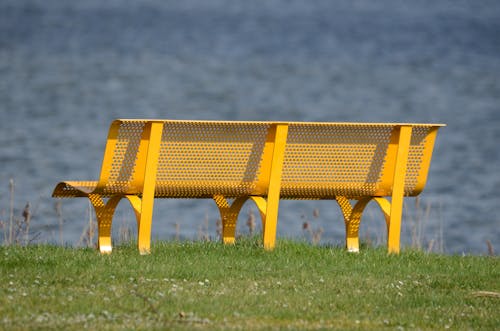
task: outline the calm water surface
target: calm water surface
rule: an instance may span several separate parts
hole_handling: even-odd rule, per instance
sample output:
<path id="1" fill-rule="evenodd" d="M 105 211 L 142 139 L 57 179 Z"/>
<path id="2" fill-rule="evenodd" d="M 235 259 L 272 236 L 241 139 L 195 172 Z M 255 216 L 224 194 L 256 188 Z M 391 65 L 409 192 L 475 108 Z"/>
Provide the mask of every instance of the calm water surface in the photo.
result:
<path id="1" fill-rule="evenodd" d="M 421 219 L 422 243 L 444 248 L 447 253 L 485 253 L 487 239 L 500 251 L 500 2 L 496 1 L 323 1 L 167 1 L 153 0 L 134 2 L 122 0 L 106 1 L 88 0 L 83 2 L 2 0 L 0 4 L 0 220 L 9 220 L 9 179 L 14 179 L 15 215 L 18 219 L 27 200 L 33 207 L 33 231 L 41 233 L 39 241 L 59 242 L 59 227 L 51 192 L 56 182 L 64 179 L 85 180 L 98 178 L 108 124 L 115 118 L 161 118 L 186 119 L 390 122 L 435 122 L 449 125 L 439 133 L 427 186 L 416 208 L 414 199 L 407 200 L 403 232 L 403 244 L 411 244 L 415 218 Z M 198 237 L 200 231 L 215 237 L 217 210 L 210 200 L 156 200 L 153 230 L 155 238 L 169 239 L 177 235 L 190 239 Z M 301 226 L 308 220 L 314 230 L 323 229 L 322 242 L 342 245 L 344 228 L 339 208 L 331 201 L 314 202 L 284 201 L 280 210 L 279 236 L 306 238 Z M 88 203 L 83 199 L 63 200 L 63 241 L 76 245 L 86 224 Z M 379 241 L 384 227 L 381 213 L 370 205 L 362 226 L 363 235 Z M 123 203 L 117 213 L 115 231 L 133 225 L 130 207 Z M 240 232 L 246 232 L 245 220 L 252 207 L 247 207 L 240 220 Z"/>

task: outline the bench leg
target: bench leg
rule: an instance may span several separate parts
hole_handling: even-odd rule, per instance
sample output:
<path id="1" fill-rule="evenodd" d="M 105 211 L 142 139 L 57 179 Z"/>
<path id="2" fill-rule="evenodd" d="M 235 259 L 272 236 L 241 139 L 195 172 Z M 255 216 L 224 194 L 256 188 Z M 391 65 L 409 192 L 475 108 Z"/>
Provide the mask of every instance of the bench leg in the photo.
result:
<path id="1" fill-rule="evenodd" d="M 340 207 L 342 211 L 346 228 L 346 247 L 349 252 L 359 252 L 359 230 L 361 219 L 362 214 L 366 206 L 371 199 L 370 197 L 360 199 L 356 203 L 353 208 L 348 198 L 343 197 L 336 197 L 336 200 Z"/>
<path id="2" fill-rule="evenodd" d="M 269 196 L 267 202 L 266 214 L 266 218 L 264 223 L 263 234 L 263 239 L 264 249 L 268 250 L 272 250 L 275 248 L 277 227 L 278 216 L 279 202 L 279 196 L 273 199 Z"/>
<path id="3" fill-rule="evenodd" d="M 388 253 L 399 253 L 400 249 L 400 233 L 402 214 L 402 205 L 403 203 L 402 198 L 398 200 L 394 198 L 390 203 L 386 198 L 377 197 L 373 198 L 378 204 L 383 212 L 385 217 L 387 229 L 387 238 Z"/>
<path id="4" fill-rule="evenodd" d="M 405 194 L 405 180 L 410 146 L 411 142 L 412 130 L 412 126 L 401 126 L 400 131 L 396 157 L 394 168 L 393 184 L 391 200 L 389 229 L 388 234 L 388 252 L 398 254 L 400 250 L 401 218 L 402 218 L 403 201 Z"/>
<path id="5" fill-rule="evenodd" d="M 376 201 L 383 212 L 385 217 L 387 232 L 387 234 L 389 234 L 390 220 L 391 204 L 387 199 L 380 197 L 376 197 L 372 199 L 375 201 Z"/>
<path id="6" fill-rule="evenodd" d="M 151 232 L 156 182 L 156 177 L 158 165 L 159 153 L 162 137 L 163 123 L 154 121 L 153 120 L 145 130 L 148 142 L 144 142 L 145 154 L 144 164 L 136 175 L 143 178 L 142 187 L 142 196 L 140 204 L 136 199 L 130 200 L 135 209 L 140 206 L 140 214 L 138 224 L 138 248 L 141 255 L 150 254 Z"/>
<path id="7" fill-rule="evenodd" d="M 152 220 L 153 214 L 154 198 L 147 199 L 143 196 L 142 200 L 140 202 L 138 201 L 131 202 L 133 206 L 135 205 L 139 207 L 140 205 L 140 213 L 136 212 L 136 214 L 138 217 L 138 250 L 141 255 L 146 255 L 150 253 L 151 237 Z"/>
<path id="8" fill-rule="evenodd" d="M 112 249 L 111 232 L 112 220 L 116 207 L 121 199 L 121 196 L 117 196 L 110 198 L 106 203 L 100 195 L 94 194 L 90 194 L 89 198 L 94 208 L 96 215 L 98 226 L 98 247 L 101 253 L 106 254 L 111 253 Z"/>
<path id="9" fill-rule="evenodd" d="M 265 229 L 266 221 L 267 202 L 266 199 L 263 198 L 258 196 L 253 196 L 249 198 L 252 200 L 253 200 L 259 210 L 260 216 L 261 214 L 261 219 L 262 229 Z"/>
<path id="10" fill-rule="evenodd" d="M 219 209 L 221 217 L 222 227 L 222 239 L 225 244 L 233 244 L 235 241 L 235 235 L 238 216 L 243 205 L 249 198 L 254 201 L 258 208 L 261 216 L 262 224 L 262 228 L 265 229 L 267 203 L 265 199 L 257 196 L 235 198 L 231 205 L 223 195 L 218 195 L 213 197 Z"/>
<path id="11" fill-rule="evenodd" d="M 130 203 L 133 208 L 136 218 L 138 232 L 137 237 L 138 244 L 138 248 L 141 254 L 145 254 L 149 253 L 150 245 L 150 232 L 146 237 L 146 242 L 144 242 L 144 234 L 142 238 L 140 230 L 141 229 L 142 207 L 142 200 L 138 196 L 132 195 L 128 195 L 124 197 L 130 202 Z M 141 252 L 141 247 L 146 247 L 145 253 Z"/>
<path id="12" fill-rule="evenodd" d="M 262 165 L 262 172 L 260 175 L 259 181 L 263 184 L 263 188 L 267 189 L 267 201 L 254 199 L 262 213 L 262 210 L 265 210 L 265 221 L 263 221 L 263 241 L 264 249 L 271 250 L 275 247 L 279 205 L 281 189 L 281 183 L 287 137 L 288 133 L 288 124 L 282 123 L 273 125 L 269 129 L 263 154 Z"/>
<path id="13" fill-rule="evenodd" d="M 391 202 L 386 199 L 381 197 L 367 198 L 360 199 L 353 208 L 348 198 L 343 197 L 337 197 L 336 199 L 343 213 L 346 226 L 346 247 L 349 252 L 359 252 L 359 228 L 361 221 L 361 217 L 364 210 L 369 201 L 374 200 L 380 207 L 384 214 L 387 229 L 388 241 L 388 249 L 389 253 L 395 253 L 399 252 L 399 228 L 393 226 L 392 241 L 391 243 L 391 221 L 400 225 L 401 219 L 401 212 L 397 212 L 401 210 L 401 207 L 397 208 L 393 207 Z M 396 211 L 393 215 L 394 209 Z"/>
<path id="14" fill-rule="evenodd" d="M 247 197 L 241 197 L 236 199 L 231 205 L 224 196 L 218 195 L 213 197 L 214 200 L 219 209 L 222 225 L 222 238 L 224 244 L 235 244 L 235 236 L 237 219 L 242 206 L 247 199 Z"/>
<path id="15" fill-rule="evenodd" d="M 114 213 L 118 204 L 124 196 L 115 196 L 111 198 L 106 202 L 102 198 L 100 195 L 90 193 L 89 198 L 95 210 L 98 226 L 98 247 L 101 253 L 106 254 L 111 253 L 112 249 L 111 231 L 112 227 L 112 221 Z M 140 229 L 141 219 L 141 214 L 142 202 L 138 196 L 125 196 L 131 204 L 134 210 L 137 222 L 138 229 Z M 145 242 L 138 234 L 138 242 L 140 247 L 142 246 L 149 247 L 149 241 Z M 150 239 L 148 235 L 146 239 Z"/>
<path id="16" fill-rule="evenodd" d="M 390 219 L 388 223 L 388 253 L 398 254 L 400 251 L 400 244 L 401 226 L 403 203 L 403 196 L 401 196 L 392 198 L 391 204 Z"/>

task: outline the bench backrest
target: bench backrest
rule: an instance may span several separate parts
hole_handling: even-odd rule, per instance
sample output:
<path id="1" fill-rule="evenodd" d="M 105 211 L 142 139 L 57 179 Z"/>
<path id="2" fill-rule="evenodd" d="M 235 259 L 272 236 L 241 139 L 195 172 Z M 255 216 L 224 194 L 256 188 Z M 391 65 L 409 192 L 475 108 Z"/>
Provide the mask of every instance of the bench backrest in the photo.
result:
<path id="1" fill-rule="evenodd" d="M 371 196 L 386 196 L 391 194 L 399 130 L 402 124 L 324 123 L 291 122 L 285 123 L 262 122 L 170 121 L 158 121 L 163 125 L 156 178 L 156 197 L 212 197 L 215 193 L 231 197 L 246 195 L 266 195 L 274 138 L 273 133 L 277 125 L 286 125 L 288 129 L 281 181 L 281 198 L 332 198 L 339 195 L 348 197 Z M 152 120 L 118 120 L 112 123 L 108 138 L 99 185 L 106 193 L 140 193 Z M 437 130 L 442 125 L 428 124 L 411 124 L 412 131 L 405 182 L 405 195 L 417 195 L 424 189 Z"/>

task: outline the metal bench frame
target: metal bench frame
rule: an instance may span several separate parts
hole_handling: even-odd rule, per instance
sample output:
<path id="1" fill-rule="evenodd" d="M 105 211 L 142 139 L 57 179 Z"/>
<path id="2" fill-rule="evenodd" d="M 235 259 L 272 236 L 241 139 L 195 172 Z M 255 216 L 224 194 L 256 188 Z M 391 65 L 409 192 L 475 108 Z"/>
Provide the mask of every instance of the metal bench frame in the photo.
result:
<path id="1" fill-rule="evenodd" d="M 401 220 L 404 196 L 417 196 L 424 188 L 437 132 L 441 124 L 375 123 L 335 123 L 212 121 L 136 120 L 116 120 L 110 125 L 99 181 L 61 181 L 54 190 L 53 197 L 88 197 L 94 207 L 98 223 L 98 242 L 101 253 L 110 253 L 112 249 L 111 232 L 113 214 L 121 199 L 126 198 L 134 208 L 138 229 L 138 248 L 141 254 L 149 254 L 154 198 L 213 198 L 219 208 L 223 227 L 223 243 L 235 243 L 236 222 L 242 206 L 249 198 L 258 206 L 262 220 L 264 249 L 271 250 L 275 245 L 279 203 L 281 199 L 331 199 L 337 201 L 343 213 L 346 230 L 346 246 L 349 251 L 359 252 L 359 228 L 363 211 L 371 200 L 377 202 L 384 214 L 387 226 L 389 253 L 400 253 Z M 217 180 L 217 173 L 231 170 L 233 165 L 245 172 L 239 180 Z M 328 174 L 333 170 L 321 169 L 337 163 L 335 174 L 337 183 L 329 182 Z M 289 130 L 295 131 L 300 143 L 289 142 Z M 244 141 L 235 141 L 234 157 L 240 159 L 232 160 L 232 140 L 247 135 Z M 175 176 L 181 177 L 190 172 L 190 180 L 176 180 Z M 253 158 L 253 166 L 243 164 L 246 158 Z M 182 160 L 183 150 L 191 155 L 189 160 Z M 159 173 L 171 173 L 166 180 L 158 177 Z M 203 130 L 208 131 L 209 146 L 204 140 Z M 375 166 L 370 163 L 371 158 L 379 158 Z M 203 154 L 199 161 L 194 157 L 196 153 Z M 209 171 L 207 167 L 217 168 L 218 164 L 223 168 Z M 175 149 L 175 156 L 169 154 L 170 149 Z M 360 163 L 356 161 L 359 146 Z M 249 175 L 245 167 L 253 167 Z M 308 171 L 320 174 L 311 177 Z M 169 137 L 170 131 L 178 136 Z M 327 133 L 325 138 L 320 135 L 323 131 Z M 222 146 L 218 157 L 218 145 Z M 283 171 L 288 179 L 284 182 Z M 197 132 L 190 136 L 191 129 Z M 206 179 L 207 170 L 211 177 Z M 377 171 L 369 175 L 375 167 Z M 303 153 L 305 161 L 300 160 Z M 257 139 L 255 143 L 248 139 Z M 236 149 L 240 145 L 242 152 Z M 207 151 L 213 147 L 216 151 Z M 307 180 L 302 181 L 302 174 Z"/>

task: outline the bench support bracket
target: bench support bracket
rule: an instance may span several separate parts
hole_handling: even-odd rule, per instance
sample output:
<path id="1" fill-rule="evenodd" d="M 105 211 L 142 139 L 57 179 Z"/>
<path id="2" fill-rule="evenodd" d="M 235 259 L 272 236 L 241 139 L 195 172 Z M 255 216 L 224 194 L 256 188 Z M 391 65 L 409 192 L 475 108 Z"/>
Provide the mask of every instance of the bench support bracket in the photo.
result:
<path id="1" fill-rule="evenodd" d="M 261 176 L 262 184 L 267 189 L 267 198 L 260 196 L 250 196 L 240 197 L 236 199 L 230 204 L 225 197 L 221 195 L 217 195 L 213 197 L 220 211 L 222 223 L 222 232 L 223 242 L 227 244 L 231 244 L 235 242 L 235 234 L 237 219 L 242 206 L 249 199 L 253 200 L 256 204 L 261 215 L 263 232 L 263 245 L 266 250 L 272 250 L 275 246 L 279 204 L 281 187 L 281 179 L 288 129 L 288 124 L 277 124 L 270 127 L 268 134 L 266 143 L 267 147 L 262 160 L 263 167 Z"/>
<path id="2" fill-rule="evenodd" d="M 112 219 L 117 206 L 122 198 L 126 198 L 131 204 L 134 210 L 137 222 L 137 226 L 139 229 L 141 216 L 141 200 L 139 197 L 132 195 L 122 196 L 120 195 L 114 196 L 106 201 L 99 195 L 95 194 L 90 194 L 89 199 L 94 208 L 97 220 L 98 228 L 98 247 L 101 253 L 106 254 L 111 253 L 112 249 L 111 231 L 112 227 Z"/>
<path id="3" fill-rule="evenodd" d="M 140 148 L 145 155 L 144 161 L 140 162 L 140 166 L 136 169 L 138 177 L 137 184 L 142 186 L 142 197 L 135 195 L 114 195 L 106 201 L 98 194 L 89 194 L 88 196 L 95 210 L 98 224 L 98 242 L 100 253 L 110 253 L 112 249 L 111 233 L 112 219 L 116 208 L 121 199 L 125 197 L 131 204 L 134 210 L 136 216 L 138 232 L 138 249 L 141 254 L 147 254 L 150 252 L 151 230 L 156 182 L 156 176 L 163 125 L 161 122 L 151 121 L 145 126 Z"/>
<path id="4" fill-rule="evenodd" d="M 261 216 L 262 226 L 263 230 L 265 228 L 266 218 L 267 201 L 262 197 L 257 196 L 241 197 L 237 198 L 231 204 L 223 195 L 215 195 L 213 198 L 219 209 L 222 223 L 222 239 L 225 244 L 235 244 L 236 227 L 238 216 L 243 205 L 249 198 L 254 201 L 258 208 Z"/>
<path id="5" fill-rule="evenodd" d="M 342 211 L 346 227 L 346 247 L 349 252 L 359 252 L 359 228 L 362 214 L 366 206 L 372 199 L 377 202 L 384 214 L 387 228 L 387 238 L 388 253 L 399 253 L 400 249 L 400 243 L 401 221 L 402 216 L 405 180 L 409 149 L 411 141 L 412 126 L 402 125 L 396 129 L 395 136 L 395 140 L 397 147 L 393 156 L 390 167 L 392 168 L 392 193 L 390 202 L 386 199 L 382 197 L 367 197 L 358 199 L 353 207 L 348 198 L 340 196 L 335 197 Z"/>
<path id="6" fill-rule="evenodd" d="M 374 198 L 370 197 L 363 198 L 359 200 L 352 207 L 350 200 L 345 197 L 339 196 L 336 199 L 342 211 L 346 228 L 346 247 L 349 252 L 359 252 L 359 229 L 363 212 L 368 203 L 372 200 L 376 201 L 384 213 L 386 223 L 387 231 L 389 234 L 390 214 L 391 204 L 387 199 L 379 197 Z"/>

